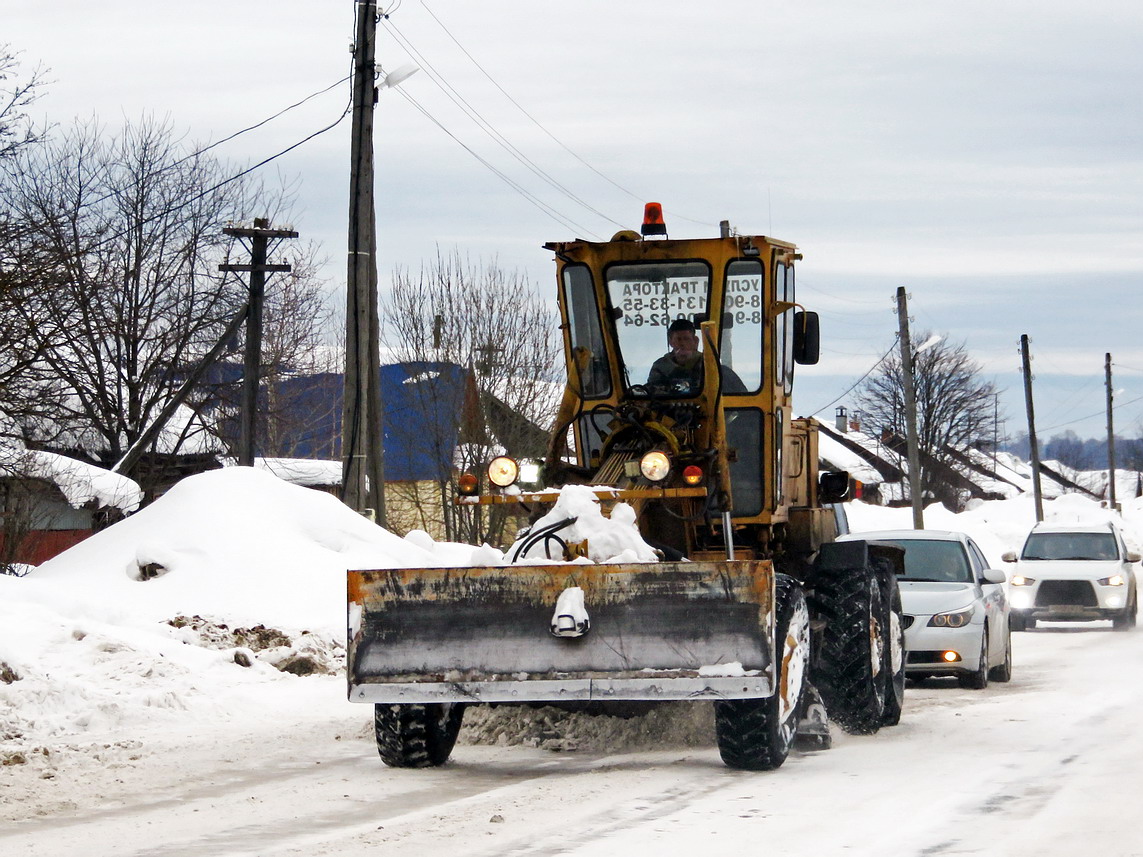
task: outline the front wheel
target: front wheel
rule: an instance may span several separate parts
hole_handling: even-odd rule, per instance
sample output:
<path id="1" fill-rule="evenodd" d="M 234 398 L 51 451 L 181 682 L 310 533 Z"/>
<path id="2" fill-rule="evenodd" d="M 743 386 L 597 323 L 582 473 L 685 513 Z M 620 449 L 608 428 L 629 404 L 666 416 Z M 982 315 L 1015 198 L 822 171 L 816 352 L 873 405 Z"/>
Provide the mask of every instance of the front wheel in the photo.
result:
<path id="1" fill-rule="evenodd" d="M 774 691 L 769 698 L 718 701 L 714 703 L 716 736 L 721 758 L 731 768 L 760 771 L 776 769 L 784 762 L 795 739 L 803 705 L 810 644 L 809 613 L 801 586 L 792 577 L 778 573 L 775 577 L 776 598 Z"/>
<path id="2" fill-rule="evenodd" d="M 989 638 L 986 628 L 982 636 L 980 653 L 977 666 L 971 673 L 958 675 L 958 682 L 962 688 L 979 690 L 987 687 L 989 678 L 988 656 Z"/>
<path id="3" fill-rule="evenodd" d="M 376 704 L 374 722 L 377 747 L 382 761 L 390 767 L 407 768 L 425 768 L 443 765 L 450 756 L 460 730 L 464 709 L 464 703 L 430 703 L 426 704 Z"/>
<path id="4" fill-rule="evenodd" d="M 1117 631 L 1126 631 L 1136 626 L 1137 606 L 1137 596 L 1135 592 L 1132 592 L 1128 605 L 1120 616 L 1113 617 L 1113 629 Z"/>

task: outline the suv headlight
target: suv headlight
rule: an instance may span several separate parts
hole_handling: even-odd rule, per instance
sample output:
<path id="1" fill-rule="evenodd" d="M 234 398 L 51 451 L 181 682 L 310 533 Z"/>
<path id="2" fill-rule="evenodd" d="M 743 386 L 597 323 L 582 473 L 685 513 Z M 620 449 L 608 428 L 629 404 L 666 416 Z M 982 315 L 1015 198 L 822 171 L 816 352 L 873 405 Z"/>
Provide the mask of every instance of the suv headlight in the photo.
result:
<path id="1" fill-rule="evenodd" d="M 1105 586 L 1123 586 L 1126 582 L 1123 575 L 1118 573 L 1109 577 L 1098 580 L 1098 584 Z"/>
<path id="2" fill-rule="evenodd" d="M 1035 583 L 1035 579 L 1020 575 L 1013 575 L 1009 582 L 1013 586 L 1027 586 Z"/>
<path id="3" fill-rule="evenodd" d="M 929 627 L 940 627 L 959 628 L 967 625 L 970 621 L 974 613 L 974 607 L 969 607 L 958 611 L 936 614 L 931 617 L 927 624 Z"/>

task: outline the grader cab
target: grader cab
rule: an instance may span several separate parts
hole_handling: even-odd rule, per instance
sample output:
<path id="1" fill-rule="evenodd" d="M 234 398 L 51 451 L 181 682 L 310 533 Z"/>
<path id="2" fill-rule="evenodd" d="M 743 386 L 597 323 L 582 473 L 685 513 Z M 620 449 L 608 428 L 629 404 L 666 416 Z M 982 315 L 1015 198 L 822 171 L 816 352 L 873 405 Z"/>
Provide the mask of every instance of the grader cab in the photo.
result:
<path id="1" fill-rule="evenodd" d="M 568 241 L 544 245 L 554 253 L 568 381 L 542 467 L 544 486 L 529 490 L 518 485 L 520 465 L 506 456 L 490 463 L 485 493 L 476 473 L 462 479 L 459 502 L 473 505 L 514 504 L 538 520 L 566 485 L 584 485 L 606 506 L 627 503 L 659 562 L 608 564 L 512 564 L 493 567 L 350 572 L 349 699 L 374 703 L 378 747 L 384 762 L 402 767 L 442 764 L 452 750 L 464 705 L 475 703 L 602 703 L 626 700 L 713 700 L 720 755 L 733 768 L 764 769 L 780 766 L 800 733 L 818 748 L 830 743 L 825 713 L 851 731 L 871 732 L 900 718 L 904 679 L 903 631 L 895 571 L 902 564 L 899 550 L 858 541 L 834 544 L 848 474 L 818 474 L 817 423 L 792 416 L 793 367 L 818 361 L 818 319 L 795 301 L 796 246 L 767 237 L 734 235 L 724 223 L 720 238 L 669 239 L 658 204 L 648 204 L 642 234 L 622 231 L 607 242 Z M 519 544 L 569 546 L 557 534 L 571 519 L 521 532 Z"/>

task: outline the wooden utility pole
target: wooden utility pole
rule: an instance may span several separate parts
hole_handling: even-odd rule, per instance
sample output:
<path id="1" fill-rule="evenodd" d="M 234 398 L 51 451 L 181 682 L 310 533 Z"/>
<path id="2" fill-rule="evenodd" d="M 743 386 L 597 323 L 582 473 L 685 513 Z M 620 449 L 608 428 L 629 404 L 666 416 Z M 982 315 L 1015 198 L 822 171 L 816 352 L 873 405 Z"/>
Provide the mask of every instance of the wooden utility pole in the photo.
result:
<path id="1" fill-rule="evenodd" d="M 1041 487 L 1041 474 L 1038 444 L 1035 427 L 1034 412 L 1032 392 L 1032 377 L 1030 364 L 1029 341 L 1028 334 L 1023 334 L 1020 340 L 1029 437 L 1033 475 L 1033 485 L 1036 519 L 1038 523 L 1044 521 L 1043 501 Z"/>
<path id="2" fill-rule="evenodd" d="M 1118 510 L 1116 495 L 1116 465 L 1113 420 L 1113 393 L 1111 363 L 1111 353 L 1105 353 L 1106 395 L 1109 478 L 1109 505 L 1112 510 Z"/>
<path id="3" fill-rule="evenodd" d="M 901 353 L 907 438 L 908 465 L 912 512 L 914 529 L 924 529 L 919 449 L 917 429 L 917 419 L 913 369 L 913 357 L 908 318 L 906 289 L 900 286 L 897 291 L 897 307 L 899 323 L 899 337 Z"/>
<path id="4" fill-rule="evenodd" d="M 379 523 L 386 522 L 382 449 L 382 404 L 380 391 L 373 149 L 373 116 L 377 93 L 375 78 L 375 46 L 377 11 L 375 0 L 356 0 L 357 22 L 354 57 L 348 240 L 345 380 L 342 421 L 343 502 L 363 514 L 372 514 Z"/>
<path id="5" fill-rule="evenodd" d="M 266 272 L 288 272 L 292 270 L 289 264 L 266 264 L 268 239 L 298 238 L 298 232 L 291 230 L 271 228 L 267 218 L 256 218 L 253 227 L 227 227 L 222 231 L 227 236 L 250 238 L 252 245 L 251 264 L 225 264 L 218 266 L 221 272 L 250 272 L 248 310 L 246 316 L 246 329 L 243 380 L 243 396 L 240 411 L 240 424 L 238 447 L 238 461 L 240 465 L 252 466 L 255 458 L 256 419 L 259 387 L 265 279 Z"/>

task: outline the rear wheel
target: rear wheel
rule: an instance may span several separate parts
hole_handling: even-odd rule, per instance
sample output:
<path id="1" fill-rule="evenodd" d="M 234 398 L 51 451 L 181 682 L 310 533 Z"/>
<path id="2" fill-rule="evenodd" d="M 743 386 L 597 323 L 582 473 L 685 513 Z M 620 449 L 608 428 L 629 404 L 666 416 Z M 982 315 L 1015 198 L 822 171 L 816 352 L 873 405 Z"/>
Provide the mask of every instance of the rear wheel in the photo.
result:
<path id="1" fill-rule="evenodd" d="M 383 762 L 390 767 L 409 768 L 422 768 L 440 766 L 447 761 L 455 744 L 462 723 L 464 703 L 431 703 L 427 704 L 375 704 L 375 734 L 378 751 Z"/>
<path id="2" fill-rule="evenodd" d="M 772 770 L 784 762 L 795 739 L 803 705 L 810 644 L 809 615 L 801 585 L 786 575 L 778 573 L 775 577 L 776 598 L 775 655 L 778 660 L 775 671 L 776 683 L 773 694 L 769 698 L 718 701 L 714 703 L 716 735 L 721 757 L 729 767 L 747 770 Z"/>
<path id="3" fill-rule="evenodd" d="M 971 689 L 983 689 L 987 687 L 989 678 L 988 657 L 989 636 L 986 628 L 983 633 L 980 652 L 976 669 L 969 673 L 958 675 L 958 682 L 962 688 Z"/>
<path id="4" fill-rule="evenodd" d="M 886 653 L 885 675 L 886 681 L 885 705 L 881 723 L 885 726 L 897 725 L 900 721 L 904 705 L 906 662 L 903 610 L 899 589 L 895 575 L 882 580 L 882 592 L 885 602 L 890 607 L 887 614 L 888 624 L 888 643 Z"/>
<path id="5" fill-rule="evenodd" d="M 822 636 L 820 664 L 814 682 L 821 692 L 831 717 L 848 732 L 856 734 L 872 734 L 880 728 L 886 707 L 886 654 L 889 643 L 887 611 L 883 608 L 880 585 L 867 568 L 835 569 L 820 576 L 815 585 L 815 600 L 826 621 Z"/>

